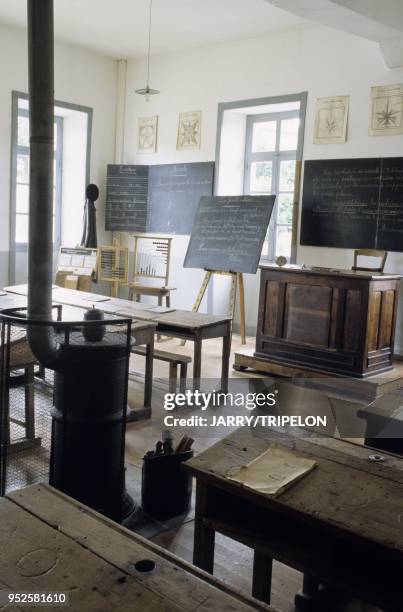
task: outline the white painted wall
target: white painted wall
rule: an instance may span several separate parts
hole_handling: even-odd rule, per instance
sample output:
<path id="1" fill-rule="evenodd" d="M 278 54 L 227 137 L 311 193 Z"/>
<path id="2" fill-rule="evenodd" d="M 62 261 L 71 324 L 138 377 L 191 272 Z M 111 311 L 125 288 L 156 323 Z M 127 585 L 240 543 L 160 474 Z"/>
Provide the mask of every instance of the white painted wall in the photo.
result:
<path id="1" fill-rule="evenodd" d="M 403 136 L 368 137 L 369 90 L 370 86 L 403 82 L 403 69 L 391 71 L 386 68 L 376 43 L 320 26 L 305 29 L 279 33 L 271 36 L 218 45 L 152 57 L 151 72 L 151 86 L 160 89 L 162 93 L 147 103 L 133 91 L 144 85 L 145 71 L 144 61 L 129 61 L 127 80 L 125 153 L 125 163 L 167 163 L 211 160 L 215 158 L 217 107 L 218 103 L 308 91 L 308 100 L 304 155 L 305 159 L 386 156 L 403 156 Z M 348 143 L 339 145 L 314 145 L 312 141 L 316 97 L 346 94 L 351 95 Z M 203 110 L 201 150 L 194 152 L 176 152 L 177 113 L 188 110 Z M 174 282 L 179 288 L 175 300 L 176 304 L 187 308 L 194 298 L 201 274 L 198 270 L 181 272 L 182 260 L 187 241 L 184 237 L 174 239 Z M 300 263 L 339 267 L 350 267 L 352 263 L 352 250 L 299 247 L 297 256 Z M 138 117 L 159 114 L 159 145 L 157 154 L 139 156 L 136 151 L 136 129 Z M 246 275 L 247 324 L 251 333 L 256 325 L 259 277 Z M 403 254 L 391 253 L 387 265 L 387 271 L 403 272 Z M 398 349 L 403 352 L 402 313 L 398 320 Z"/>
<path id="2" fill-rule="evenodd" d="M 55 97 L 62 101 L 93 107 L 93 127 L 90 180 L 99 185 L 101 195 L 97 205 L 98 211 L 98 234 L 100 244 L 110 242 L 109 234 L 104 232 L 104 208 L 106 185 L 106 166 L 114 158 L 115 118 L 116 66 L 115 61 L 83 48 L 64 44 L 55 44 Z M 12 90 L 27 92 L 28 86 L 26 32 L 21 29 L 0 25 L 0 55 L 3 59 L 0 63 L 0 243 L 0 286 L 8 284 L 8 273 L 10 186 L 11 99 Z M 71 220 L 81 231 L 82 221 L 82 213 L 75 208 L 71 213 Z M 70 229 L 69 233 L 63 235 L 69 240 L 79 233 Z M 82 192 L 79 204 L 82 210 L 85 194 Z"/>
<path id="3" fill-rule="evenodd" d="M 83 204 L 86 185 L 87 118 L 86 113 L 69 110 L 64 113 L 63 124 L 63 156 L 62 207 L 62 245 L 75 246 L 79 244 L 82 236 L 82 224 L 78 221 L 83 218 Z"/>

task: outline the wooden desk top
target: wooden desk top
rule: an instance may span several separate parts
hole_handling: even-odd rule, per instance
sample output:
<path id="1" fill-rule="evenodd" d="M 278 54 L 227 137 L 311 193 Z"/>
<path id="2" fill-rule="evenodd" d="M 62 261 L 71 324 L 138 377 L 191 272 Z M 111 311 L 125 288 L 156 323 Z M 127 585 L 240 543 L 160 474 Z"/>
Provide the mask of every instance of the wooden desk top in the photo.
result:
<path id="1" fill-rule="evenodd" d="M 123 528 L 47 485 L 35 485 L 10 493 L 0 500 L 0 578 L 3 588 L 20 592 L 69 592 L 70 604 L 66 609 L 74 611 L 93 610 L 100 612 L 141 609 L 150 612 L 186 612 L 219 610 L 225 612 L 258 610 L 275 611 L 268 606 L 239 594 L 214 578 L 143 538 Z M 150 572 L 139 572 L 134 565 L 140 560 L 152 560 L 156 567 Z"/>
<path id="2" fill-rule="evenodd" d="M 403 274 L 383 273 L 376 272 L 360 271 L 312 266 L 308 266 L 304 267 L 299 265 L 286 265 L 281 267 L 274 264 L 260 264 L 259 268 L 263 270 L 269 270 L 279 272 L 286 272 L 306 274 L 345 277 L 366 280 L 397 280 L 403 278 Z"/>
<path id="3" fill-rule="evenodd" d="M 227 315 L 210 315 L 197 312 L 178 310 L 168 313 L 159 315 L 154 318 L 163 325 L 167 325 L 189 329 L 195 329 L 205 327 L 207 327 L 218 324 L 231 320 L 231 316 Z"/>
<path id="4" fill-rule="evenodd" d="M 146 321 L 164 326 L 177 327 L 194 330 L 219 324 L 232 319 L 227 315 L 210 315 L 191 311 L 175 310 L 168 313 L 153 313 L 140 304 L 126 299 L 116 298 L 54 286 L 53 289 L 53 298 L 54 302 L 87 309 L 94 305 L 105 313 Z M 26 296 L 28 289 L 26 284 L 7 287 L 5 289 L 9 295 Z M 17 306 L 25 305 L 25 303 L 17 303 Z M 1 295 L 0 297 L 0 309 L 2 308 Z M 4 307 L 13 307 L 13 304 Z"/>
<path id="5" fill-rule="evenodd" d="M 340 535 L 347 532 L 378 544 L 403 558 L 403 458 L 383 453 L 388 459 L 382 464 L 369 461 L 370 449 L 332 438 L 320 437 L 316 434 L 300 436 L 280 433 L 270 429 L 262 430 L 241 428 L 184 464 L 186 470 L 209 485 L 220 487 L 234 494 L 283 513 L 290 513 L 303 522 L 319 521 L 327 529 L 333 529 Z M 283 447 L 302 456 L 315 459 L 317 465 L 310 473 L 276 498 L 271 498 L 245 488 L 241 484 L 228 480 L 228 476 L 272 446 Z"/>

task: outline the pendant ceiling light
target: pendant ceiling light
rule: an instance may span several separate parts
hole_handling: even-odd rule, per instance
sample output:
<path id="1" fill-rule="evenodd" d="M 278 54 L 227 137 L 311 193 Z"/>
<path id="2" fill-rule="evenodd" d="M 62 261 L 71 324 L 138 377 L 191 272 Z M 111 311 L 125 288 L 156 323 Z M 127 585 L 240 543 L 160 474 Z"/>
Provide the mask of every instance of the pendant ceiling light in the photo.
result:
<path id="1" fill-rule="evenodd" d="M 155 89 L 150 88 L 149 84 L 150 72 L 150 60 L 151 38 L 152 14 L 152 0 L 150 0 L 149 11 L 149 21 L 148 42 L 147 65 L 147 82 L 145 88 L 134 90 L 137 94 L 145 96 L 145 99 L 148 103 L 151 95 L 155 95 L 160 93 L 160 91 Z"/>

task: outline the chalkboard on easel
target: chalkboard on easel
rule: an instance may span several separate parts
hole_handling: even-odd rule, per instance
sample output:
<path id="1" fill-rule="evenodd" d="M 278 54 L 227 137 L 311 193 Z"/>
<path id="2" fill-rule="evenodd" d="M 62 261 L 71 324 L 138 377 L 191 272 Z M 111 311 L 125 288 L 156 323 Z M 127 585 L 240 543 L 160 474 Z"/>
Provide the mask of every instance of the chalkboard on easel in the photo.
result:
<path id="1" fill-rule="evenodd" d="M 150 166 L 149 175 L 148 231 L 153 232 L 181 235 L 190 235 L 201 196 L 212 195 L 214 178 L 214 162 L 208 162 L 196 163 L 172 164 Z"/>
<path id="2" fill-rule="evenodd" d="M 134 165 L 114 165 L 110 164 L 107 168 L 107 188 L 105 218 L 105 229 L 108 231 L 132 231 L 145 232 L 147 227 L 148 195 L 148 178 L 149 170 L 148 166 Z"/>
<path id="3" fill-rule="evenodd" d="M 183 267 L 197 268 L 215 271 L 252 273 L 256 273 L 275 200 L 274 194 L 267 196 L 230 196 L 202 197 L 197 212 Z"/>
<path id="4" fill-rule="evenodd" d="M 340 248 L 356 248 L 379 249 L 393 251 L 403 251 L 403 158 L 366 158 L 362 159 L 328 160 L 310 160 L 305 162 L 300 245 L 320 246 Z"/>

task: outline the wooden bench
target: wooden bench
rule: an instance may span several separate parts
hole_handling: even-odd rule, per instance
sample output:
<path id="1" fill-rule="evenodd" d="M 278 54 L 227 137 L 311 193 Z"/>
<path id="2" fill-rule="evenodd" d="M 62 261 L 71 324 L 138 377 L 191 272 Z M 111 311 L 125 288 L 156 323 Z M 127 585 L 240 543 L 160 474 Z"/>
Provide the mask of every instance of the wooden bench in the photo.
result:
<path id="1" fill-rule="evenodd" d="M 187 369 L 188 364 L 191 362 L 191 357 L 175 353 L 154 349 L 153 356 L 154 359 L 169 363 L 169 393 L 175 393 L 177 389 L 177 384 L 178 366 L 180 366 L 180 392 L 184 393 L 186 389 Z M 139 346 L 134 346 L 131 351 L 132 353 L 144 356 L 146 355 L 146 351 L 145 347 Z"/>
<path id="2" fill-rule="evenodd" d="M 73 612 L 89 611 L 110 612 L 125 610 L 156 612 L 199 612 L 224 611 L 228 612 L 275 611 L 264 604 L 244 595 L 181 559 L 47 485 L 34 485 L 12 492 L 0 500 L 0 580 L 4 590 L 15 592 L 66 592 L 69 600 L 66 610 Z"/>

